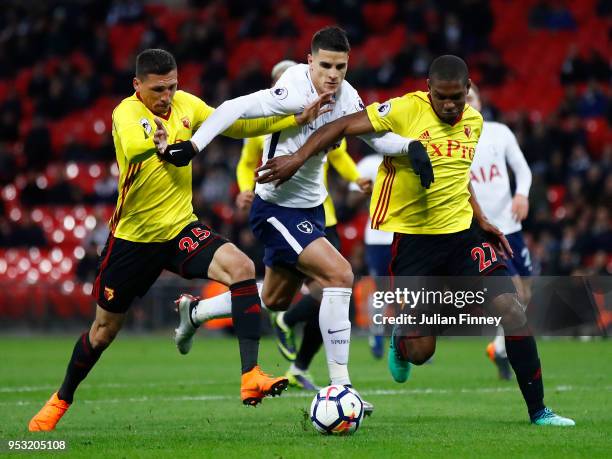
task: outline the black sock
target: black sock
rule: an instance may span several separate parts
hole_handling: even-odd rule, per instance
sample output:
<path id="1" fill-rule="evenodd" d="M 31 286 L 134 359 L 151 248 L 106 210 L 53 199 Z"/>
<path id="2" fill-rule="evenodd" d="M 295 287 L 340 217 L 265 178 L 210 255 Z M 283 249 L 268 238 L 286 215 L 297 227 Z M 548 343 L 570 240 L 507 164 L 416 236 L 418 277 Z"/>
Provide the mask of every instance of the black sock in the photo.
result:
<path id="1" fill-rule="evenodd" d="M 301 370 L 307 370 L 309 367 L 314 357 L 321 347 L 323 342 L 319 324 L 318 315 L 307 321 L 304 327 L 302 341 L 294 363 L 297 368 Z"/>
<path id="2" fill-rule="evenodd" d="M 81 335 L 75 344 L 73 352 L 67 368 L 65 378 L 58 392 L 58 398 L 69 403 L 73 402 L 74 393 L 79 385 L 86 377 L 101 355 L 102 351 L 93 349 L 89 339 L 89 331 Z"/>
<path id="3" fill-rule="evenodd" d="M 314 298 L 309 294 L 303 296 L 299 301 L 291 306 L 283 316 L 283 321 L 289 328 L 293 328 L 298 322 L 305 322 L 316 316 L 318 324 L 318 314 L 320 302 Z"/>
<path id="4" fill-rule="evenodd" d="M 251 370 L 257 365 L 260 334 L 261 319 L 261 301 L 258 292 L 256 283 L 254 279 L 238 282 L 230 286 L 232 307 L 232 316 L 234 329 L 238 339 L 240 351 L 242 370 L 243 374 Z"/>
<path id="5" fill-rule="evenodd" d="M 509 361 L 514 370 L 518 383 L 529 412 L 530 417 L 544 408 L 544 393 L 540 361 L 538 355 L 536 343 L 533 336 L 506 336 L 505 339 L 506 350 Z"/>

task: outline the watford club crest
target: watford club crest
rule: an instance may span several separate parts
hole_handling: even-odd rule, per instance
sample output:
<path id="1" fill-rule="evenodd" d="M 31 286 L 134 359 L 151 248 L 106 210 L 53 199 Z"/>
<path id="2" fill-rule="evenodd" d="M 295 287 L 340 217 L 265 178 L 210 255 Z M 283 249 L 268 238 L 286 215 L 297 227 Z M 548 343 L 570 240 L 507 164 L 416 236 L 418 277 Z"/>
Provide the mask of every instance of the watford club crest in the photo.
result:
<path id="1" fill-rule="evenodd" d="M 471 136 L 472 131 L 470 126 L 465 126 L 464 128 L 464 132 L 467 138 L 469 139 Z"/>
<path id="2" fill-rule="evenodd" d="M 114 289 L 107 287 L 105 287 L 104 290 L 104 296 L 107 301 L 111 301 L 114 297 Z"/>
<path id="3" fill-rule="evenodd" d="M 188 117 L 184 117 L 181 119 L 183 126 L 187 129 L 189 129 L 191 125 L 189 120 Z"/>

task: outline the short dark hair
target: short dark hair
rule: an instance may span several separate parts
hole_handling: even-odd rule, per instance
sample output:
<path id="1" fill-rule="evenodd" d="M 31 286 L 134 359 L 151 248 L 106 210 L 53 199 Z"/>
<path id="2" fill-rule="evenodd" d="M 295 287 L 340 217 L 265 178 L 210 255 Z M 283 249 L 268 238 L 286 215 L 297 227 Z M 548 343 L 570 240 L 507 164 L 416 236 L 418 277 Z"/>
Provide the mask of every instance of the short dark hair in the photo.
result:
<path id="1" fill-rule="evenodd" d="M 165 50 L 161 49 L 147 49 L 138 54 L 136 61 L 136 77 L 142 80 L 149 74 L 164 75 L 177 68 L 177 65 L 175 59 L 172 54 Z"/>
<path id="2" fill-rule="evenodd" d="M 314 54 L 321 49 L 330 51 L 343 52 L 350 52 L 350 45 L 345 31 L 341 28 L 337 26 L 328 26 L 316 32 L 313 36 L 311 43 L 311 53 Z"/>
<path id="3" fill-rule="evenodd" d="M 433 60 L 429 69 L 429 79 L 434 79 L 434 78 L 445 81 L 455 81 L 460 80 L 463 84 L 467 84 L 469 77 L 467 65 L 464 60 L 457 56 L 453 55 L 442 55 Z"/>

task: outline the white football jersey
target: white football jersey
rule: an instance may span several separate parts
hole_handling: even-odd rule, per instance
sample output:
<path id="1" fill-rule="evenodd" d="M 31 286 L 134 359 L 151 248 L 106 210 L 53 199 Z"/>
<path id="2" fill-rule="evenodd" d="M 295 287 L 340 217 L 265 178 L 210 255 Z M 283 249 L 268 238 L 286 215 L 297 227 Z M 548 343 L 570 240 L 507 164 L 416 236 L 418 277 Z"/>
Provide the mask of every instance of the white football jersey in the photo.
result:
<path id="1" fill-rule="evenodd" d="M 235 121 L 240 118 L 253 118 L 277 115 L 290 115 L 302 112 L 306 106 L 318 98 L 317 92 L 311 80 L 308 64 L 297 64 L 287 69 L 273 88 L 259 91 L 224 102 L 201 125 L 191 139 L 200 151 L 204 149 L 214 137 L 224 131 Z M 262 199 L 285 207 L 310 208 L 320 205 L 327 197 L 323 179 L 323 164 L 326 160 L 326 152 L 321 152 L 308 160 L 292 177 L 277 188 L 275 183 L 257 184 L 255 191 Z M 318 117 L 311 124 L 286 129 L 271 135 L 266 139 L 262 160 L 264 164 L 272 158 L 295 153 L 317 129 L 330 122 L 365 108 L 356 90 L 344 80 L 335 95 L 330 111 Z M 411 140 L 390 132 L 368 134 L 360 137 L 378 152 L 387 155 L 405 155 Z M 337 145 L 331 145 L 328 150 L 338 148 L 340 140 Z"/>
<path id="2" fill-rule="evenodd" d="M 311 208 L 322 204 L 327 196 L 323 178 L 323 164 L 326 160 L 326 152 L 322 152 L 310 158 L 287 182 L 276 188 L 275 182 L 256 185 L 255 192 L 264 200 L 286 207 Z M 320 116 L 309 124 L 286 129 L 267 137 L 264 146 L 262 161 L 264 165 L 270 158 L 293 154 L 305 143 L 311 134 L 324 125 L 336 119 L 363 109 L 363 104 L 357 92 L 347 81 L 343 81 L 342 85 L 335 95 L 335 102 L 331 111 Z M 308 65 L 298 64 L 286 70 L 270 92 L 275 98 L 270 102 L 282 104 L 285 100 L 287 106 L 303 108 L 317 98 L 318 94 L 311 80 Z M 276 112 L 272 108 L 262 107 L 265 113 Z M 335 149 L 338 145 L 330 146 L 329 150 Z"/>
<path id="3" fill-rule="evenodd" d="M 361 177 L 369 179 L 375 182 L 380 164 L 382 163 L 384 157 L 380 154 L 372 154 L 366 156 L 359 161 L 357 168 Z M 364 239 L 365 244 L 370 245 L 391 245 L 393 241 L 393 233 L 377 230 L 371 228 L 371 219 L 369 218 L 365 228 Z M 351 191 L 360 191 L 359 185 L 352 183 L 348 186 Z"/>
<path id="4" fill-rule="evenodd" d="M 516 193 L 521 194 L 528 197 L 532 178 L 531 172 L 527 163 L 514 135 L 506 125 L 496 122 L 484 121 L 482 133 L 476 148 L 476 152 L 471 168 L 471 183 L 478 202 L 487 218 L 505 234 L 513 233 L 521 230 L 521 223 L 515 220 L 512 214 L 512 197 L 507 166 L 509 164 L 514 173 L 516 182 Z"/>

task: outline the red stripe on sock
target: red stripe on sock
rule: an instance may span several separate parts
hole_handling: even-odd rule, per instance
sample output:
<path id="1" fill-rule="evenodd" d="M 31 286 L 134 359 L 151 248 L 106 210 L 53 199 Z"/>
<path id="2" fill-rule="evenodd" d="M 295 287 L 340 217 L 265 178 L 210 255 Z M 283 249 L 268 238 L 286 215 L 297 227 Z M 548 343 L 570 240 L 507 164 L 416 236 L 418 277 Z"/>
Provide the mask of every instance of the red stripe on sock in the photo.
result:
<path id="1" fill-rule="evenodd" d="M 542 375 L 541 367 L 538 367 L 537 371 L 536 372 L 532 378 L 532 380 L 536 380 L 541 379 Z"/>
<path id="2" fill-rule="evenodd" d="M 231 294 L 234 296 L 253 295 L 258 293 L 258 291 L 257 287 L 245 287 L 237 289 L 231 290 Z"/>
<path id="3" fill-rule="evenodd" d="M 253 292 L 236 293 L 232 292 L 231 295 L 233 297 L 251 296 L 253 296 L 257 294 L 257 291 Z"/>

